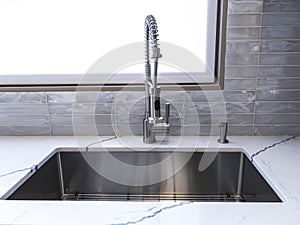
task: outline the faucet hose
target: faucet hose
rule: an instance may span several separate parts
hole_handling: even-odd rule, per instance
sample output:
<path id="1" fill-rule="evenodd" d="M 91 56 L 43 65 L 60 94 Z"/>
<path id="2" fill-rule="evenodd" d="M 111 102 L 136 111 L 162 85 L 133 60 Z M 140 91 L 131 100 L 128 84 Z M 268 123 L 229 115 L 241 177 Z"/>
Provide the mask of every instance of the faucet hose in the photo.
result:
<path id="1" fill-rule="evenodd" d="M 148 15 L 145 20 L 144 28 L 145 36 L 145 69 L 146 79 L 149 81 L 151 81 L 151 75 L 150 56 L 150 43 L 151 41 L 152 53 L 152 57 L 159 57 L 157 56 L 158 50 L 157 52 L 158 46 L 158 33 L 157 24 L 155 19 L 154 16 L 150 15 Z M 157 74 L 157 71 L 155 71 L 155 74 Z"/>

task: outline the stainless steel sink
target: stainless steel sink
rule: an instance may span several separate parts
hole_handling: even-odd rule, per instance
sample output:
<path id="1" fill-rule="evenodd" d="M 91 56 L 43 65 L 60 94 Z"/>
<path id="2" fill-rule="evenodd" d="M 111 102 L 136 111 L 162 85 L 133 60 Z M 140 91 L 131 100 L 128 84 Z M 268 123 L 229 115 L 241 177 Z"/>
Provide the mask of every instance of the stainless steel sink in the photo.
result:
<path id="1" fill-rule="evenodd" d="M 103 152 L 99 151 L 87 152 L 82 152 L 66 150 L 61 150 L 56 153 L 10 195 L 7 199 L 12 200 L 80 200 L 133 201 L 190 201 L 194 202 L 203 201 L 223 202 L 226 201 L 230 202 L 234 201 L 247 202 L 280 202 L 280 199 L 263 177 L 248 159 L 244 153 L 240 152 L 196 152 L 190 153 L 186 152 L 158 151 L 123 151 Z M 147 181 L 147 176 L 143 173 L 134 173 L 123 170 L 119 171 L 112 164 L 110 170 L 117 176 L 122 177 L 123 184 L 111 180 L 104 176 L 93 168 L 88 162 L 87 158 L 92 159 L 94 163 L 99 164 L 109 161 L 112 157 L 123 163 L 130 165 L 137 170 L 143 167 L 147 168 L 152 165 L 156 165 L 170 156 L 175 161 L 179 158 L 189 158 L 186 164 L 176 172 L 171 164 L 168 170 L 174 169 L 173 175 L 166 179 L 156 183 L 140 185 L 130 185 L 131 179 Z M 212 163 L 203 171 L 199 170 L 199 163 L 204 155 L 213 157 Z M 166 169 L 161 166 L 161 170 Z"/>

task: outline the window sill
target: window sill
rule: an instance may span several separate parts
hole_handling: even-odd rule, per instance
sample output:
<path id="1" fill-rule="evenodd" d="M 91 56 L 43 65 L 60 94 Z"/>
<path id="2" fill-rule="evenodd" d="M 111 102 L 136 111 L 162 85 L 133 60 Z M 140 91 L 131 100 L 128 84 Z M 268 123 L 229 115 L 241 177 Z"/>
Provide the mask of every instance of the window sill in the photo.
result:
<path id="1" fill-rule="evenodd" d="M 0 78 L 1 82 L 0 87 L 0 92 L 9 91 L 119 91 L 123 90 L 130 91 L 137 91 L 144 90 L 144 74 L 122 74 L 122 76 L 113 76 L 107 77 L 95 74 L 91 75 L 73 74 L 75 75 L 63 74 L 57 74 L 55 75 L 45 74 L 43 75 L 1 75 Z M 159 84 L 163 90 L 187 90 L 220 89 L 220 82 L 210 76 L 202 75 L 193 77 L 180 75 L 180 80 L 178 74 L 165 74 L 161 73 L 159 76 Z"/>

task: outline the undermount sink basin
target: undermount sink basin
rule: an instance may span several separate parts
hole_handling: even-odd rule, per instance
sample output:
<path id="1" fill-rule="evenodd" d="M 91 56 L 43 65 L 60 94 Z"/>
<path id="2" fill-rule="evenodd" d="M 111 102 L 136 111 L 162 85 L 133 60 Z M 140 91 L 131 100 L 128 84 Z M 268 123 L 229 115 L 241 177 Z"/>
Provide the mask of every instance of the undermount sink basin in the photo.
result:
<path id="1" fill-rule="evenodd" d="M 234 151 L 218 152 L 208 152 L 200 151 L 192 152 L 178 151 L 174 152 L 170 150 L 164 151 L 122 151 L 118 150 L 107 152 L 101 151 L 83 152 L 67 149 L 60 149 L 51 157 L 34 173 L 18 187 L 15 187 L 15 191 L 6 198 L 10 200 L 85 200 L 126 201 L 190 201 L 194 202 L 203 201 L 217 201 L 264 202 L 280 202 L 281 200 L 243 152 Z M 211 163 L 204 169 L 199 169 L 199 163 L 203 157 L 211 158 Z M 111 161 L 113 158 L 121 167 Z M 182 166 L 178 166 L 181 162 L 186 162 Z"/>

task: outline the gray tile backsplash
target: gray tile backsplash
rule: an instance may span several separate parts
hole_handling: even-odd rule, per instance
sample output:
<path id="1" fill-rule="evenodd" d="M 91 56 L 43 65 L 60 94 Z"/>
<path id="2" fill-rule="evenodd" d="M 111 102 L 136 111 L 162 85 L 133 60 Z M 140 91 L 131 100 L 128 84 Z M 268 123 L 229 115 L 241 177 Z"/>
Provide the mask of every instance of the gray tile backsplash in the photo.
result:
<path id="1" fill-rule="evenodd" d="M 300 52 L 300 40 L 262 40 L 261 43 L 261 51 L 264 52 Z"/>
<path id="2" fill-rule="evenodd" d="M 0 91 L 0 103 L 46 103 L 47 101 L 46 97 L 46 93 L 42 92 L 3 92 L 1 93 Z"/>
<path id="3" fill-rule="evenodd" d="M 260 31 L 261 29 L 257 27 L 248 27 L 250 28 L 244 27 L 228 27 L 227 32 L 227 39 L 232 40 L 251 40 L 258 39 L 260 35 Z"/>
<path id="4" fill-rule="evenodd" d="M 300 10 L 300 2 L 296 0 L 296 1 L 281 0 L 283 1 L 279 2 L 277 3 L 279 4 L 274 4 L 274 0 L 273 2 L 267 1 L 266 2 L 264 6 L 264 11 L 267 12 L 299 12 Z"/>
<path id="5" fill-rule="evenodd" d="M 300 102 L 287 102 L 269 101 L 264 102 L 262 101 L 257 101 L 256 104 L 256 114 L 259 113 L 284 113 L 286 114 L 281 116 L 289 116 L 288 113 L 300 113 Z"/>
<path id="6" fill-rule="evenodd" d="M 280 78 L 274 77 L 276 78 L 260 78 L 258 81 L 258 89 L 269 90 L 288 89 L 299 89 L 300 91 L 300 79 L 294 78 L 288 78 L 290 79 L 284 78 Z"/>
<path id="7" fill-rule="evenodd" d="M 162 92 L 162 102 L 170 101 L 171 105 L 171 135 L 218 135 L 218 123 L 226 120 L 229 124 L 229 135 L 300 135 L 300 0 L 229 0 L 226 48 L 225 83 L 225 90 L 217 91 Z M 144 115 L 144 92 L 117 92 L 14 92 L 0 93 L 0 135 L 141 135 Z"/>
<path id="8" fill-rule="evenodd" d="M 258 41 L 227 41 L 226 49 L 226 53 L 229 54 L 242 54 L 259 52 L 260 48 L 260 45 Z"/>
<path id="9" fill-rule="evenodd" d="M 5 126 L 0 126 L 0 132 L 1 136 L 47 136 L 51 135 L 50 126 L 40 126 L 42 125 L 35 126 L 27 125 L 17 126 L 11 125 L 7 125 Z"/>
<path id="10" fill-rule="evenodd" d="M 259 125 L 255 125 L 254 130 L 254 135 L 296 135 L 300 133 L 300 127 L 297 123 L 296 125 L 262 125 L 264 126 Z"/>
<path id="11" fill-rule="evenodd" d="M 256 78 L 257 74 L 257 67 L 256 65 L 248 66 L 232 66 L 226 65 L 225 73 L 225 77 L 228 78 Z"/>
<path id="12" fill-rule="evenodd" d="M 110 125 L 115 123 L 115 119 L 113 115 L 108 115 L 110 114 L 104 115 L 96 115 L 92 114 L 84 115 L 75 115 L 69 114 L 71 115 L 62 114 L 64 115 L 50 115 L 50 120 L 51 124 L 57 126 L 61 125 L 65 125 L 72 126 L 73 124 L 76 125 L 102 125 Z"/>
<path id="13" fill-rule="evenodd" d="M 227 114 L 225 120 L 223 114 L 210 114 L 200 113 L 202 114 L 197 114 L 191 115 L 189 114 L 185 115 L 184 120 L 184 124 L 187 125 L 192 126 L 192 125 L 200 123 L 200 125 L 209 125 L 213 124 L 212 121 L 212 116 L 214 121 L 218 121 L 222 122 L 223 121 L 227 122 L 231 124 L 241 124 L 239 125 L 246 124 L 252 124 L 253 122 L 253 116 L 250 112 L 249 114 L 245 113 Z M 217 125 L 219 124 L 214 124 Z"/>
<path id="14" fill-rule="evenodd" d="M 273 89 L 269 89 L 267 90 L 257 90 L 257 101 L 300 101 L 300 90 L 283 90 Z"/>
<path id="15" fill-rule="evenodd" d="M 222 91 L 210 91 L 202 92 L 204 91 L 191 92 L 187 92 L 186 95 L 187 100 L 194 102 L 208 102 L 209 98 L 209 102 L 224 102 L 222 101 L 229 102 L 243 102 L 245 103 L 250 102 L 254 102 L 255 98 L 255 91 L 244 91 L 246 90 L 238 91 L 229 91 L 226 90 Z M 220 94 L 224 99 L 225 100 L 220 99 Z"/>
<path id="16" fill-rule="evenodd" d="M 274 124 L 281 125 L 279 124 L 286 125 L 297 125 L 297 123 L 300 127 L 300 115 L 299 113 L 293 114 L 290 113 L 286 116 L 282 116 L 282 114 L 256 114 L 255 117 L 255 124 Z"/>
<path id="17" fill-rule="evenodd" d="M 231 14 L 228 14 L 227 23 L 229 26 L 236 27 L 253 26 L 259 26 L 261 22 L 261 17 L 260 13 L 258 14 L 249 14 L 251 13 L 239 14 L 237 13 L 233 14 L 229 13 Z"/>
<path id="18" fill-rule="evenodd" d="M 284 13 L 280 12 L 282 13 L 269 13 L 263 14 L 262 21 L 262 26 L 299 26 L 300 14 L 296 13 Z M 253 18 L 252 20 L 254 20 Z"/>
<path id="19" fill-rule="evenodd" d="M 254 54 L 227 54 L 226 59 L 226 65 L 257 65 L 258 63 L 258 59 L 259 59 L 258 55 Z"/>
<path id="20" fill-rule="evenodd" d="M 257 83 L 256 79 L 226 79 L 226 81 L 224 87 L 225 90 L 245 90 L 249 91 L 257 89 L 256 88 Z"/>
<path id="21" fill-rule="evenodd" d="M 113 129 L 113 126 L 111 125 L 97 125 L 93 126 L 89 125 L 74 125 L 70 126 L 54 125 L 52 126 L 51 127 L 51 135 L 58 136 L 66 136 L 71 135 L 82 136 L 86 136 L 105 135 L 113 135 L 117 132 Z"/>
<path id="22" fill-rule="evenodd" d="M 300 66 L 284 66 L 273 65 L 269 66 L 260 66 L 258 69 L 258 76 L 261 77 L 283 77 L 281 78 L 287 77 L 285 78 L 294 77 L 299 77 L 300 71 Z"/>
<path id="23" fill-rule="evenodd" d="M 286 26 L 281 26 L 277 27 L 269 26 L 271 27 L 267 26 L 261 30 L 261 39 L 282 39 L 286 40 L 295 39 L 299 39 L 300 37 L 300 27 L 290 26 L 292 27 Z"/>
<path id="24" fill-rule="evenodd" d="M 20 126 L 24 125 L 39 126 L 49 126 L 50 124 L 49 118 L 48 115 L 0 115 L 0 126 Z"/>
<path id="25" fill-rule="evenodd" d="M 26 104 L 22 103 L 18 103 L 14 102 L 16 103 L 0 103 L 0 115 L 48 115 L 48 105 L 43 103 L 35 103 L 37 104 L 31 103 Z"/>
<path id="26" fill-rule="evenodd" d="M 300 59 L 300 53 L 292 53 L 289 52 L 285 53 L 279 53 L 281 54 L 275 53 L 271 54 L 267 53 L 262 53 L 260 57 L 260 64 L 263 65 L 299 65 Z"/>
<path id="27" fill-rule="evenodd" d="M 231 1 L 228 8 L 228 12 L 231 13 L 248 13 L 252 12 L 256 13 L 260 13 L 262 9 L 262 0 L 255 0 L 257 1 L 251 0 L 253 1 Z"/>

